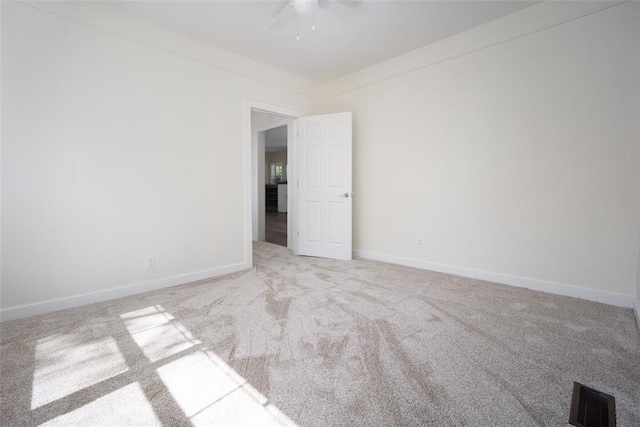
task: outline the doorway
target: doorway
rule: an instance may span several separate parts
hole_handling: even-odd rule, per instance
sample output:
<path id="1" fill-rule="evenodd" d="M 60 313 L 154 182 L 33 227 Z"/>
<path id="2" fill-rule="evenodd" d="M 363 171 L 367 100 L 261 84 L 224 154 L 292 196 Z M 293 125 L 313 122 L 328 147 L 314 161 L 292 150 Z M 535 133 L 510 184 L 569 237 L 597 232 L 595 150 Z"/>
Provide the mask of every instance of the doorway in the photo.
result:
<path id="1" fill-rule="evenodd" d="M 266 182 L 271 180 L 271 175 L 282 178 L 286 174 L 287 185 L 286 208 L 286 245 L 294 254 L 341 259 L 352 259 L 352 113 L 348 112 L 303 117 L 303 113 L 251 100 L 245 99 L 243 103 L 243 122 L 245 198 L 245 265 L 249 268 L 253 266 L 253 241 L 265 241 Z M 265 147 L 266 131 L 286 125 L 287 142 L 286 163 L 277 161 L 266 165 Z M 260 117 L 267 123 L 252 123 L 252 115 Z M 271 170 L 273 166 L 273 173 L 267 178 L 266 169 Z M 298 165 L 298 150 L 301 159 Z"/>
<path id="2" fill-rule="evenodd" d="M 245 164 L 249 173 L 245 187 L 247 205 L 251 209 L 246 211 L 246 244 L 245 254 L 248 265 L 252 265 L 253 253 L 253 241 L 271 241 L 286 247 L 296 252 L 296 240 L 293 235 L 297 220 L 295 209 L 296 190 L 291 183 L 296 181 L 296 142 L 297 119 L 303 113 L 255 101 L 245 100 L 243 105 L 244 129 Z M 267 190 L 272 192 L 271 199 L 268 199 Z"/>

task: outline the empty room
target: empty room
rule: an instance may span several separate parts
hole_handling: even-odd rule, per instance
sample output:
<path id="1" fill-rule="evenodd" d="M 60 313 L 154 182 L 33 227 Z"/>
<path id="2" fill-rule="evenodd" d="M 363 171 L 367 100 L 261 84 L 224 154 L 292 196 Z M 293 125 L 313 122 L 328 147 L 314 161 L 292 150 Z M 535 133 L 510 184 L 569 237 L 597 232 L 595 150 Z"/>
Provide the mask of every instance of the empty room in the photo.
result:
<path id="1" fill-rule="evenodd" d="M 0 417 L 1 426 L 629 426 L 640 426 L 640 1 L 500 1 L 258 0 L 0 1 L 1 42 Z"/>

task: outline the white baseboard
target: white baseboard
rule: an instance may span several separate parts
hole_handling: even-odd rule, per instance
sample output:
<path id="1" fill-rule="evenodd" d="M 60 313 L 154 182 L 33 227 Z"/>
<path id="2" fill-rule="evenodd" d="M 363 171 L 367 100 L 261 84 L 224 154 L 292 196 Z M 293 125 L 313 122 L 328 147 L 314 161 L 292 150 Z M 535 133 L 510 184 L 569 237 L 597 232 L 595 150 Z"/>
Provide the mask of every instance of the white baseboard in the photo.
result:
<path id="1" fill-rule="evenodd" d="M 634 310 L 638 327 L 639 331 L 640 329 L 640 295 L 638 295 L 638 296 L 634 301 Z"/>
<path id="2" fill-rule="evenodd" d="M 584 299 L 621 307 L 629 308 L 633 307 L 634 298 L 630 296 L 557 283 L 473 269 L 436 263 L 372 252 L 355 250 L 353 254 L 358 257 L 407 266 L 440 272 L 476 279 L 550 293 Z"/>
<path id="3" fill-rule="evenodd" d="M 184 284 L 191 282 L 210 278 L 250 268 L 248 263 L 244 262 L 227 266 L 153 280 L 95 292 L 36 303 L 26 305 L 11 307 L 0 310 L 0 321 L 8 321 L 47 313 L 128 296 Z"/>

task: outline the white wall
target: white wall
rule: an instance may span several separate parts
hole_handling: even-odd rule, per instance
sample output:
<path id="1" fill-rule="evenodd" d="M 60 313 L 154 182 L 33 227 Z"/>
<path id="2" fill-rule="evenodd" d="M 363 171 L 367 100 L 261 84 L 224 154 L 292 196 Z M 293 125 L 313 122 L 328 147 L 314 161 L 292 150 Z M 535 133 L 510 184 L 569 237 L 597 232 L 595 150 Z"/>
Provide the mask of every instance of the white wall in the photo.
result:
<path id="1" fill-rule="evenodd" d="M 639 231 L 638 249 L 636 253 L 637 269 L 637 273 L 636 282 L 637 286 L 636 293 L 636 297 L 634 305 L 634 309 L 638 326 L 640 330 L 640 229 Z M 636 17 L 637 27 L 640 27 L 640 5 L 636 11 Z M 637 138 L 638 142 L 638 163 L 640 166 L 640 131 Z M 640 176 L 638 181 L 638 200 L 639 212 L 640 210 Z M 638 66 L 640 69 L 640 49 L 638 49 Z M 638 121 L 640 124 L 640 106 L 638 109 L 637 123 Z M 638 33 L 638 43 L 640 46 L 640 30 Z M 640 96 L 637 103 L 640 104 Z"/>
<path id="2" fill-rule="evenodd" d="M 265 136 L 264 132 L 256 132 L 252 124 L 252 241 L 263 241 L 265 236 L 264 215 L 260 213 L 265 209 L 265 200 L 266 196 L 263 190 L 265 183 L 264 179 L 265 173 L 264 169 L 265 165 Z"/>
<path id="3" fill-rule="evenodd" d="M 593 3 L 570 2 L 546 3 L 325 85 L 323 112 L 354 111 L 354 247 L 361 255 L 549 290 L 629 306 L 637 292 L 639 215 L 638 196 L 639 175 L 638 152 L 640 92 L 638 3 L 629 3 L 592 13 Z"/>
<path id="4" fill-rule="evenodd" d="M 2 2 L 2 272 L 1 305 L 4 319 L 181 282 L 246 267 L 245 242 L 252 229 L 245 230 L 243 119 L 243 99 L 249 98 L 309 113 L 319 110 L 318 86 L 122 15 L 102 5 L 79 3 L 25 5 Z M 145 257 L 155 256 L 156 269 L 145 270 Z M 89 297 L 71 300 L 65 298 L 98 292 Z M 143 284 L 121 292 L 116 287 Z M 32 304 L 36 305 L 26 310 L 6 310 Z M 62 302 L 38 305 L 59 298 Z"/>

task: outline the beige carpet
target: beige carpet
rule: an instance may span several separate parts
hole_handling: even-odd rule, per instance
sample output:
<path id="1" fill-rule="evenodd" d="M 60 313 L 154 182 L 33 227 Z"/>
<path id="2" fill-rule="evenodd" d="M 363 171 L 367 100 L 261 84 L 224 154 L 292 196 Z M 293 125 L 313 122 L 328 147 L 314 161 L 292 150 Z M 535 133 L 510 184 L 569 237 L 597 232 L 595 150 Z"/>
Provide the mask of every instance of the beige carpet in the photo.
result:
<path id="1" fill-rule="evenodd" d="M 294 257 L 284 248 L 266 243 L 255 245 L 255 269 L 224 277 L 23 320 L 1 324 L 1 425 L 265 425 L 296 424 L 305 426 L 346 425 L 381 426 L 397 425 L 474 426 L 567 425 L 573 380 L 615 395 L 619 426 L 640 426 L 640 336 L 631 310 L 581 300 L 365 260 L 341 261 Z"/>

